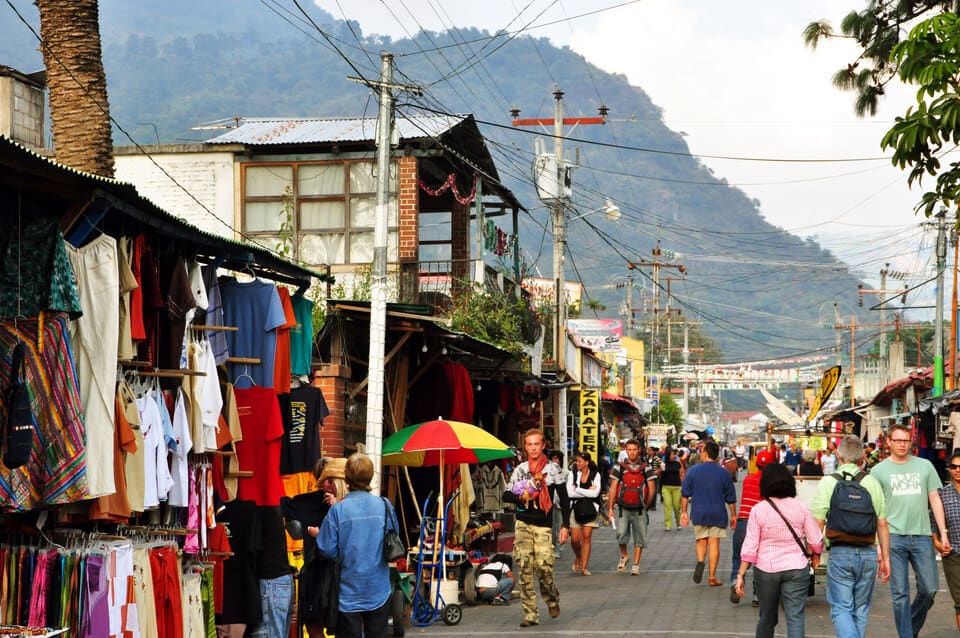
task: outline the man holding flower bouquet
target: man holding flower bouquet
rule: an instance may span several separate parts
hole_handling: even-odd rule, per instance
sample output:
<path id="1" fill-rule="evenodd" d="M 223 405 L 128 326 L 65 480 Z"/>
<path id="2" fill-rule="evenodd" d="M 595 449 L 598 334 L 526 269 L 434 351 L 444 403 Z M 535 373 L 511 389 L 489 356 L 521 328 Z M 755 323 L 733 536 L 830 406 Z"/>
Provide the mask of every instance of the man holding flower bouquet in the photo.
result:
<path id="1" fill-rule="evenodd" d="M 550 463 L 544 454 L 545 444 L 543 432 L 534 428 L 524 432 L 524 450 L 528 459 L 513 470 L 503 500 L 515 504 L 515 520 L 514 561 L 517 566 L 520 584 L 520 598 L 524 617 L 519 627 L 528 627 L 540 624 L 534 579 L 539 580 L 540 590 L 552 618 L 559 617 L 559 594 L 554 578 L 555 555 L 551 534 L 553 508 L 559 506 L 562 513 L 562 523 L 558 536 L 558 544 L 563 545 L 569 537 L 568 523 L 570 514 L 569 498 L 558 466 Z M 551 490 L 558 496 L 560 503 L 552 503 Z"/>

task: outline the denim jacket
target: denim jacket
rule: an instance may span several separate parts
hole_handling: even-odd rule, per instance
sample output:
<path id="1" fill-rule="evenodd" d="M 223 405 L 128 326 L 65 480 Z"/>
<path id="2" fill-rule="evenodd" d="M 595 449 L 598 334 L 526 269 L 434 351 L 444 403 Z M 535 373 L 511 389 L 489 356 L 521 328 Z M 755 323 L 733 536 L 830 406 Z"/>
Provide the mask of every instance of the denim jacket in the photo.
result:
<path id="1" fill-rule="evenodd" d="M 398 530 L 398 524 L 392 506 L 383 499 L 366 491 L 348 492 L 343 500 L 333 506 L 324 520 L 316 540 L 320 553 L 329 558 L 340 558 L 342 563 L 339 610 L 343 612 L 374 611 L 386 603 L 391 593 L 389 565 L 383 560 L 383 549 L 385 502 L 389 516 L 388 529 Z"/>

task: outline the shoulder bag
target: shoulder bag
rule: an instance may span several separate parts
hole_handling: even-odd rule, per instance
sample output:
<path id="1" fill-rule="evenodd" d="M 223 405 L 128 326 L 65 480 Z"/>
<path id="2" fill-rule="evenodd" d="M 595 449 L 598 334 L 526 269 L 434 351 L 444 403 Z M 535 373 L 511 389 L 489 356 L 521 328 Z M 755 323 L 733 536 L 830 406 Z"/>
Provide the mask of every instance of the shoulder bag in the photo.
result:
<path id="1" fill-rule="evenodd" d="M 384 526 L 383 549 L 383 557 L 386 562 L 391 562 L 403 557 L 406 553 L 406 548 L 400 539 L 397 531 L 388 529 L 388 524 L 390 517 L 386 499 L 381 497 L 383 501 L 385 517 Z"/>
<path id="2" fill-rule="evenodd" d="M 809 576 L 809 581 L 807 595 L 812 597 L 815 593 L 815 574 L 813 569 L 809 562 L 810 555 L 805 544 L 800 540 L 799 536 L 776 505 L 770 498 L 765 498 L 766 502 L 774 509 L 784 522 L 802 551 L 804 556 L 808 558 Z"/>

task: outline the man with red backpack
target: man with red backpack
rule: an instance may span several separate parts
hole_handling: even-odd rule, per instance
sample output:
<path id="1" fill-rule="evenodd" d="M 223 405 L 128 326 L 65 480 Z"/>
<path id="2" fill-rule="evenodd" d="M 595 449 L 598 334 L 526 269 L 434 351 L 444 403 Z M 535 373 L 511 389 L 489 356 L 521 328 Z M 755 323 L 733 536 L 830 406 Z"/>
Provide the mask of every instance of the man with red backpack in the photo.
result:
<path id="1" fill-rule="evenodd" d="M 631 575 L 639 575 L 639 564 L 645 541 L 648 519 L 647 510 L 652 503 L 656 493 L 655 485 L 656 471 L 640 458 L 640 445 L 634 438 L 625 443 L 626 459 L 616 465 L 610 473 L 611 482 L 608 499 L 608 517 L 615 526 L 620 552 L 620 558 L 617 568 L 618 572 L 625 572 L 628 559 L 627 544 L 632 540 L 634 547 Z"/>

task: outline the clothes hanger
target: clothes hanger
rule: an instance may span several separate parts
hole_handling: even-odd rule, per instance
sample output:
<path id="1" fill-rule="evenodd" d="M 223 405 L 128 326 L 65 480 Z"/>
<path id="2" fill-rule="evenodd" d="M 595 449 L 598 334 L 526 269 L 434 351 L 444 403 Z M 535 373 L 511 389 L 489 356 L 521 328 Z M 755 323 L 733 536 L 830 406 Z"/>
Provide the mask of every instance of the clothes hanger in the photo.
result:
<path id="1" fill-rule="evenodd" d="M 233 385 L 236 387 L 238 386 L 240 380 L 244 378 L 248 379 L 250 381 L 251 387 L 255 387 L 257 384 L 249 373 L 249 365 L 244 365 L 240 374 L 235 380 Z"/>

